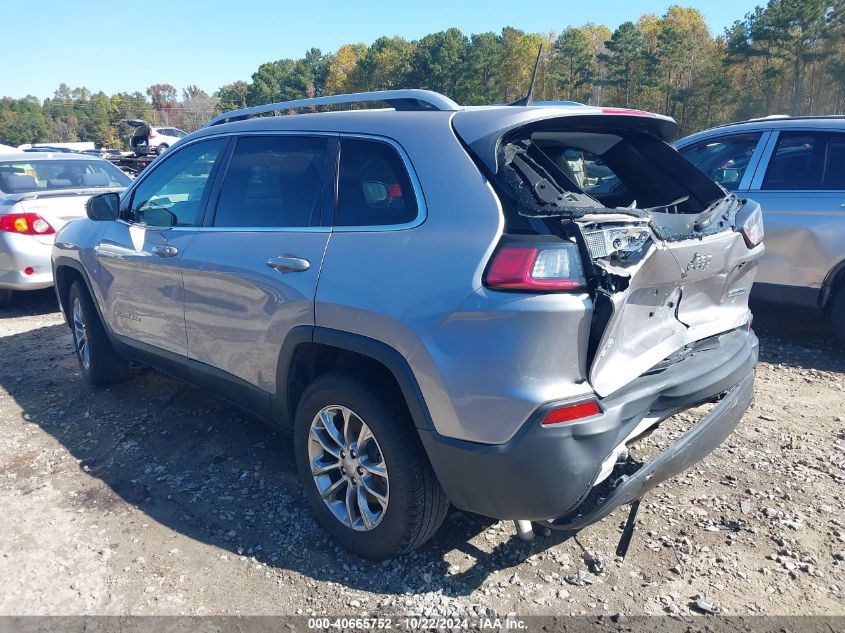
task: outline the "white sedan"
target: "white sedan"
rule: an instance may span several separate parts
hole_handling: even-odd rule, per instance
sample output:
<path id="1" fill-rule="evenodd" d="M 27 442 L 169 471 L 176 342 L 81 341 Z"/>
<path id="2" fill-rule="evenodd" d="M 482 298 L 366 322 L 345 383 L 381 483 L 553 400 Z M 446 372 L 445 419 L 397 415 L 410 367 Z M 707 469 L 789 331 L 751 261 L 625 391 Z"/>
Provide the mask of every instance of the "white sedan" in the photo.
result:
<path id="1" fill-rule="evenodd" d="M 14 291 L 35 290 L 52 286 L 53 280 L 50 256 L 56 232 L 68 222 L 86 216 L 85 203 L 91 195 L 107 191 L 122 191 L 132 180 L 108 161 L 80 154 L 27 152 L 14 151 L 0 154 L 0 306 L 11 304 Z"/>

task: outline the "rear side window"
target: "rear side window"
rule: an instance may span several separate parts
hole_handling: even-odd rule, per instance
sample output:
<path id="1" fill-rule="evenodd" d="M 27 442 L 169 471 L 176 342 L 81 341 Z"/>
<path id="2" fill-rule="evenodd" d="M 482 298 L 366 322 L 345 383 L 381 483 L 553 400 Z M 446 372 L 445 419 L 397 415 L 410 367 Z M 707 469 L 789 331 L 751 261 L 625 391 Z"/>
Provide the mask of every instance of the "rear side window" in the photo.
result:
<path id="1" fill-rule="evenodd" d="M 766 190 L 845 190 L 845 134 L 831 133 L 796 132 L 780 132 L 777 144 L 768 165 L 761 189 Z"/>
<path id="2" fill-rule="evenodd" d="M 418 216 L 418 204 L 409 175 L 403 161 L 396 150 L 389 143 L 365 139 L 342 138 L 341 143 L 336 226 L 384 226 L 404 224 L 412 221 Z"/>
<path id="3" fill-rule="evenodd" d="M 825 173 L 823 181 L 823 188 L 827 190 L 845 190 L 845 134 L 831 134 L 828 146 Z"/>
<path id="4" fill-rule="evenodd" d="M 131 206 L 126 217 L 128 221 L 155 227 L 194 226 L 198 224 L 202 213 L 204 195 L 208 188 L 209 178 L 215 163 L 227 143 L 226 139 L 211 139 L 192 144 L 171 154 L 142 180 L 133 192 Z"/>
<path id="5" fill-rule="evenodd" d="M 311 226 L 319 223 L 323 180 L 326 167 L 327 139 L 320 137 L 271 136 L 267 137 L 243 137 L 238 140 L 222 185 L 213 226 L 226 227 L 265 227 L 278 228 Z"/>
<path id="6" fill-rule="evenodd" d="M 767 168 L 761 189 L 766 190 L 816 190 L 821 188 L 825 154 L 825 135 L 800 132 L 794 133 L 780 132 L 778 141 Z"/>
<path id="7" fill-rule="evenodd" d="M 0 162 L 0 191 L 7 193 L 20 193 L 85 188 L 127 187 L 132 181 L 124 174 L 110 163 L 100 160 L 57 160 L 5 161 Z"/>
<path id="8" fill-rule="evenodd" d="M 680 149 L 680 153 L 713 180 L 729 191 L 734 191 L 738 188 L 748 166 L 761 135 L 760 133 L 750 133 L 705 140 Z"/>

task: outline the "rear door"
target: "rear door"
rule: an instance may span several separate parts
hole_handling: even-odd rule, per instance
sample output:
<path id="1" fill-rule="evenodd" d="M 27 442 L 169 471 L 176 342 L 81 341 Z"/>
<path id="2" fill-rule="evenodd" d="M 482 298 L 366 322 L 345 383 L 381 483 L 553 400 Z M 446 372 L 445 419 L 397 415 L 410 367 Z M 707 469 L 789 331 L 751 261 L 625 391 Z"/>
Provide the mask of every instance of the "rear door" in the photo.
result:
<path id="1" fill-rule="evenodd" d="M 142 177 L 124 200 L 121 221 L 109 223 L 98 247 L 99 285 L 103 294 L 104 315 L 112 332 L 137 344 L 148 345 L 180 357 L 187 354 L 184 314 L 182 277 L 179 266 L 185 249 L 200 226 L 214 173 L 228 143 L 228 138 L 215 138 L 196 142 L 175 151 Z"/>
<path id="2" fill-rule="evenodd" d="M 760 203 L 764 212 L 766 236 L 766 251 L 758 276 L 758 283 L 767 284 L 763 288 L 767 298 L 784 302 L 815 305 L 826 275 L 845 257 L 845 139 L 845 132 L 828 132 L 815 129 L 774 132 L 752 181 L 748 195 Z"/>
<path id="3" fill-rule="evenodd" d="M 291 328 L 314 325 L 314 298 L 322 262 L 331 231 L 322 218 L 332 208 L 336 139 L 331 135 L 244 135 L 238 139 L 214 197 L 205 225 L 188 244 L 182 262 L 185 291 L 185 313 L 189 358 L 199 381 L 224 371 L 240 380 L 233 381 L 245 391 L 275 393 L 276 367 L 282 343 Z"/>

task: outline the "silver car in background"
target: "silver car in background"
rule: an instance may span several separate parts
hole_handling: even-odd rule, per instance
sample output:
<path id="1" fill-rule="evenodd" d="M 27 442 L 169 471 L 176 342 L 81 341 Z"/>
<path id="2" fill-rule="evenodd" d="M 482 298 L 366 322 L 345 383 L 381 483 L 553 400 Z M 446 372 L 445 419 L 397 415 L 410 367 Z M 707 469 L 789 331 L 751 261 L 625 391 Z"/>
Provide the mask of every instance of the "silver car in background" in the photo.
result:
<path id="1" fill-rule="evenodd" d="M 107 161 L 73 153 L 8 152 L 0 155 L 0 305 L 9 304 L 12 300 L 14 291 L 43 289 L 54 285 L 50 256 L 56 232 L 68 222 L 85 216 L 85 204 L 90 196 L 105 191 L 122 191 L 132 180 Z"/>
<path id="2" fill-rule="evenodd" d="M 766 237 L 766 252 L 760 264 L 752 295 L 757 300 L 824 311 L 829 317 L 836 337 L 845 346 L 845 117 L 774 117 L 720 126 L 679 140 L 676 145 L 681 154 L 719 184 L 741 197 L 748 197 L 759 203 L 763 211 Z"/>

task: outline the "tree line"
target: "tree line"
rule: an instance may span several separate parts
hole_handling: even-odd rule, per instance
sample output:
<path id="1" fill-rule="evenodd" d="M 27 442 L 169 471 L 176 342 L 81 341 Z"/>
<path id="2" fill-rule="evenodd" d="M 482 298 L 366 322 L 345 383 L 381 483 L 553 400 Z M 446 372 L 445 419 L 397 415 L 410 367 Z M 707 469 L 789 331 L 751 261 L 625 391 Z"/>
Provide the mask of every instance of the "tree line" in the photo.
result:
<path id="1" fill-rule="evenodd" d="M 673 5 L 661 16 L 649 14 L 611 30 L 595 22 L 546 34 L 528 33 L 508 26 L 499 33 L 465 34 L 455 27 L 411 41 L 400 37 L 381 37 L 371 44 L 345 44 L 329 55 L 313 47 L 301 58 L 264 62 L 248 80 L 222 85 L 212 96 L 192 85 L 179 92 L 170 84 L 156 84 L 141 92 L 107 95 L 61 84 L 51 99 L 4 97 L 0 103 L 0 142 L 13 145 L 35 142 L 89 140 L 105 147 L 125 146 L 132 130 L 122 120 L 136 117 L 157 124 L 195 130 L 216 113 L 251 105 L 338 93 L 412 87 L 436 90 L 463 104 L 503 103 L 518 99 L 526 93 L 538 50 L 543 45 L 534 94 L 535 100 L 570 100 L 587 104 L 636 108 L 670 115 L 678 121 L 682 135 L 724 122 L 774 114 L 841 114 L 845 106 L 845 0 L 770 0 L 765 7 L 758 7 L 714 38 L 697 9 Z"/>

